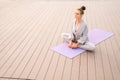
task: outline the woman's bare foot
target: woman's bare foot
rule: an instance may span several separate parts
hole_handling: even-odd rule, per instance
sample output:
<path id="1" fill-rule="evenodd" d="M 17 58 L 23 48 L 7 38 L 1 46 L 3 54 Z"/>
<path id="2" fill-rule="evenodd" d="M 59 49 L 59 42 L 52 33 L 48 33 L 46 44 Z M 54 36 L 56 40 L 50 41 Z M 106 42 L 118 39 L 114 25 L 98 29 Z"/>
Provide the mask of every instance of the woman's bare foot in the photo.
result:
<path id="1" fill-rule="evenodd" d="M 72 48 L 72 46 L 70 45 L 67 46 L 70 48 Z"/>

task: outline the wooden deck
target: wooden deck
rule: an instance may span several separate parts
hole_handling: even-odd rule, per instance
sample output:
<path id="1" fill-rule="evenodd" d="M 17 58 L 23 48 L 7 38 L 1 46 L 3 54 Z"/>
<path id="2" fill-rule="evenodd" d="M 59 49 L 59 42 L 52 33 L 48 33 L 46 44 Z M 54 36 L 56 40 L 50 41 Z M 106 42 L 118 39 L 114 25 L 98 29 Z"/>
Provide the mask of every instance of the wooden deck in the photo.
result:
<path id="1" fill-rule="evenodd" d="M 82 1 L 76 2 L 72 1 L 60 2 L 41 2 L 38 0 L 27 2 L 30 0 L 28 0 L 25 2 L 20 2 L 17 0 L 15 0 L 19 2 L 13 2 L 6 4 L 5 5 L 0 3 L 0 16 L 0 80 L 28 80 L 26 79 L 33 80 L 120 80 L 120 42 L 119 44 L 120 38 L 120 1 Z M 108 39 L 96 46 L 95 52 L 89 53 L 91 52 L 86 52 L 72 59 L 70 59 L 57 53 L 50 50 L 50 48 L 59 44 L 62 43 L 62 38 L 61 40 L 60 34 L 63 32 L 70 32 L 70 27 L 72 19 L 73 21 L 74 15 L 73 10 L 84 4 L 87 8 L 87 9 L 84 16 L 84 20 L 88 23 L 89 30 L 91 30 L 95 28 L 104 30 L 115 33 L 114 34 L 114 36 Z"/>

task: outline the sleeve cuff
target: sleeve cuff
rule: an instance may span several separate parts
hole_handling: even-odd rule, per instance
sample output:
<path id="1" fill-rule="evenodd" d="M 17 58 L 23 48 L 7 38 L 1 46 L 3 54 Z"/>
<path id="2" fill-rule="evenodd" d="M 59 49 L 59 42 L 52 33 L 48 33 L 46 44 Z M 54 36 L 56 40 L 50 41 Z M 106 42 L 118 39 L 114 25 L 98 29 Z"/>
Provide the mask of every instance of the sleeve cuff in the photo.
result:
<path id="1" fill-rule="evenodd" d="M 79 43 L 83 45 L 85 41 L 78 40 Z"/>

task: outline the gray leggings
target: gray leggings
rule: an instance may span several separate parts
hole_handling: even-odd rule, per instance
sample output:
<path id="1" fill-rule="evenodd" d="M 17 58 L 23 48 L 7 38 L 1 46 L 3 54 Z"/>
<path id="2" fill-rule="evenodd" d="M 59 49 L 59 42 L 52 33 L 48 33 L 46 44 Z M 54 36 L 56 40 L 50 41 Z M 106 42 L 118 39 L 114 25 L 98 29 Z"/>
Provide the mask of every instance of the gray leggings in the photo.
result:
<path id="1" fill-rule="evenodd" d="M 80 45 L 79 48 L 81 48 L 85 50 L 93 51 L 95 49 L 95 45 L 92 43 L 88 41 L 83 45 Z M 64 40 L 68 42 L 71 38 L 71 34 L 67 33 L 62 33 L 61 35 Z"/>

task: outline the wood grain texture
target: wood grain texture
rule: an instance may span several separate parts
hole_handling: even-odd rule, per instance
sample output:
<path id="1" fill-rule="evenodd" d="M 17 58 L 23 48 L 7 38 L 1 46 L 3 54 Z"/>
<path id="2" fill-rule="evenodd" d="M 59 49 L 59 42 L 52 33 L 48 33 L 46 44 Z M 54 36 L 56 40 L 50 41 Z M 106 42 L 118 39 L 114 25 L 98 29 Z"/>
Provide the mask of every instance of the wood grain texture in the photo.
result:
<path id="1" fill-rule="evenodd" d="M 119 24 L 120 18 L 120 5 L 120 1 L 112 1 L 114 0 L 106 1 L 70 1 L 54 1 L 48 0 L 44 1 L 36 0 L 0 0 L 0 80 L 23 80 L 27 79 L 36 80 L 120 80 L 120 53 L 119 55 L 120 49 L 120 43 L 119 45 L 120 37 L 120 26 L 119 28 L 120 22 Z M 85 14 L 83 18 L 87 23 L 89 30 L 89 31 L 95 28 L 100 29 L 114 33 L 114 36 L 102 42 L 98 45 L 97 44 L 96 48 L 94 52 L 87 52 L 83 53 L 72 59 L 70 59 L 64 56 L 52 51 L 51 48 L 60 44 L 64 42 L 63 41 L 61 37 L 61 33 L 66 32 L 70 33 L 71 27 L 71 23 L 74 18 L 74 10 L 81 6 L 86 5 L 86 9 Z"/>

